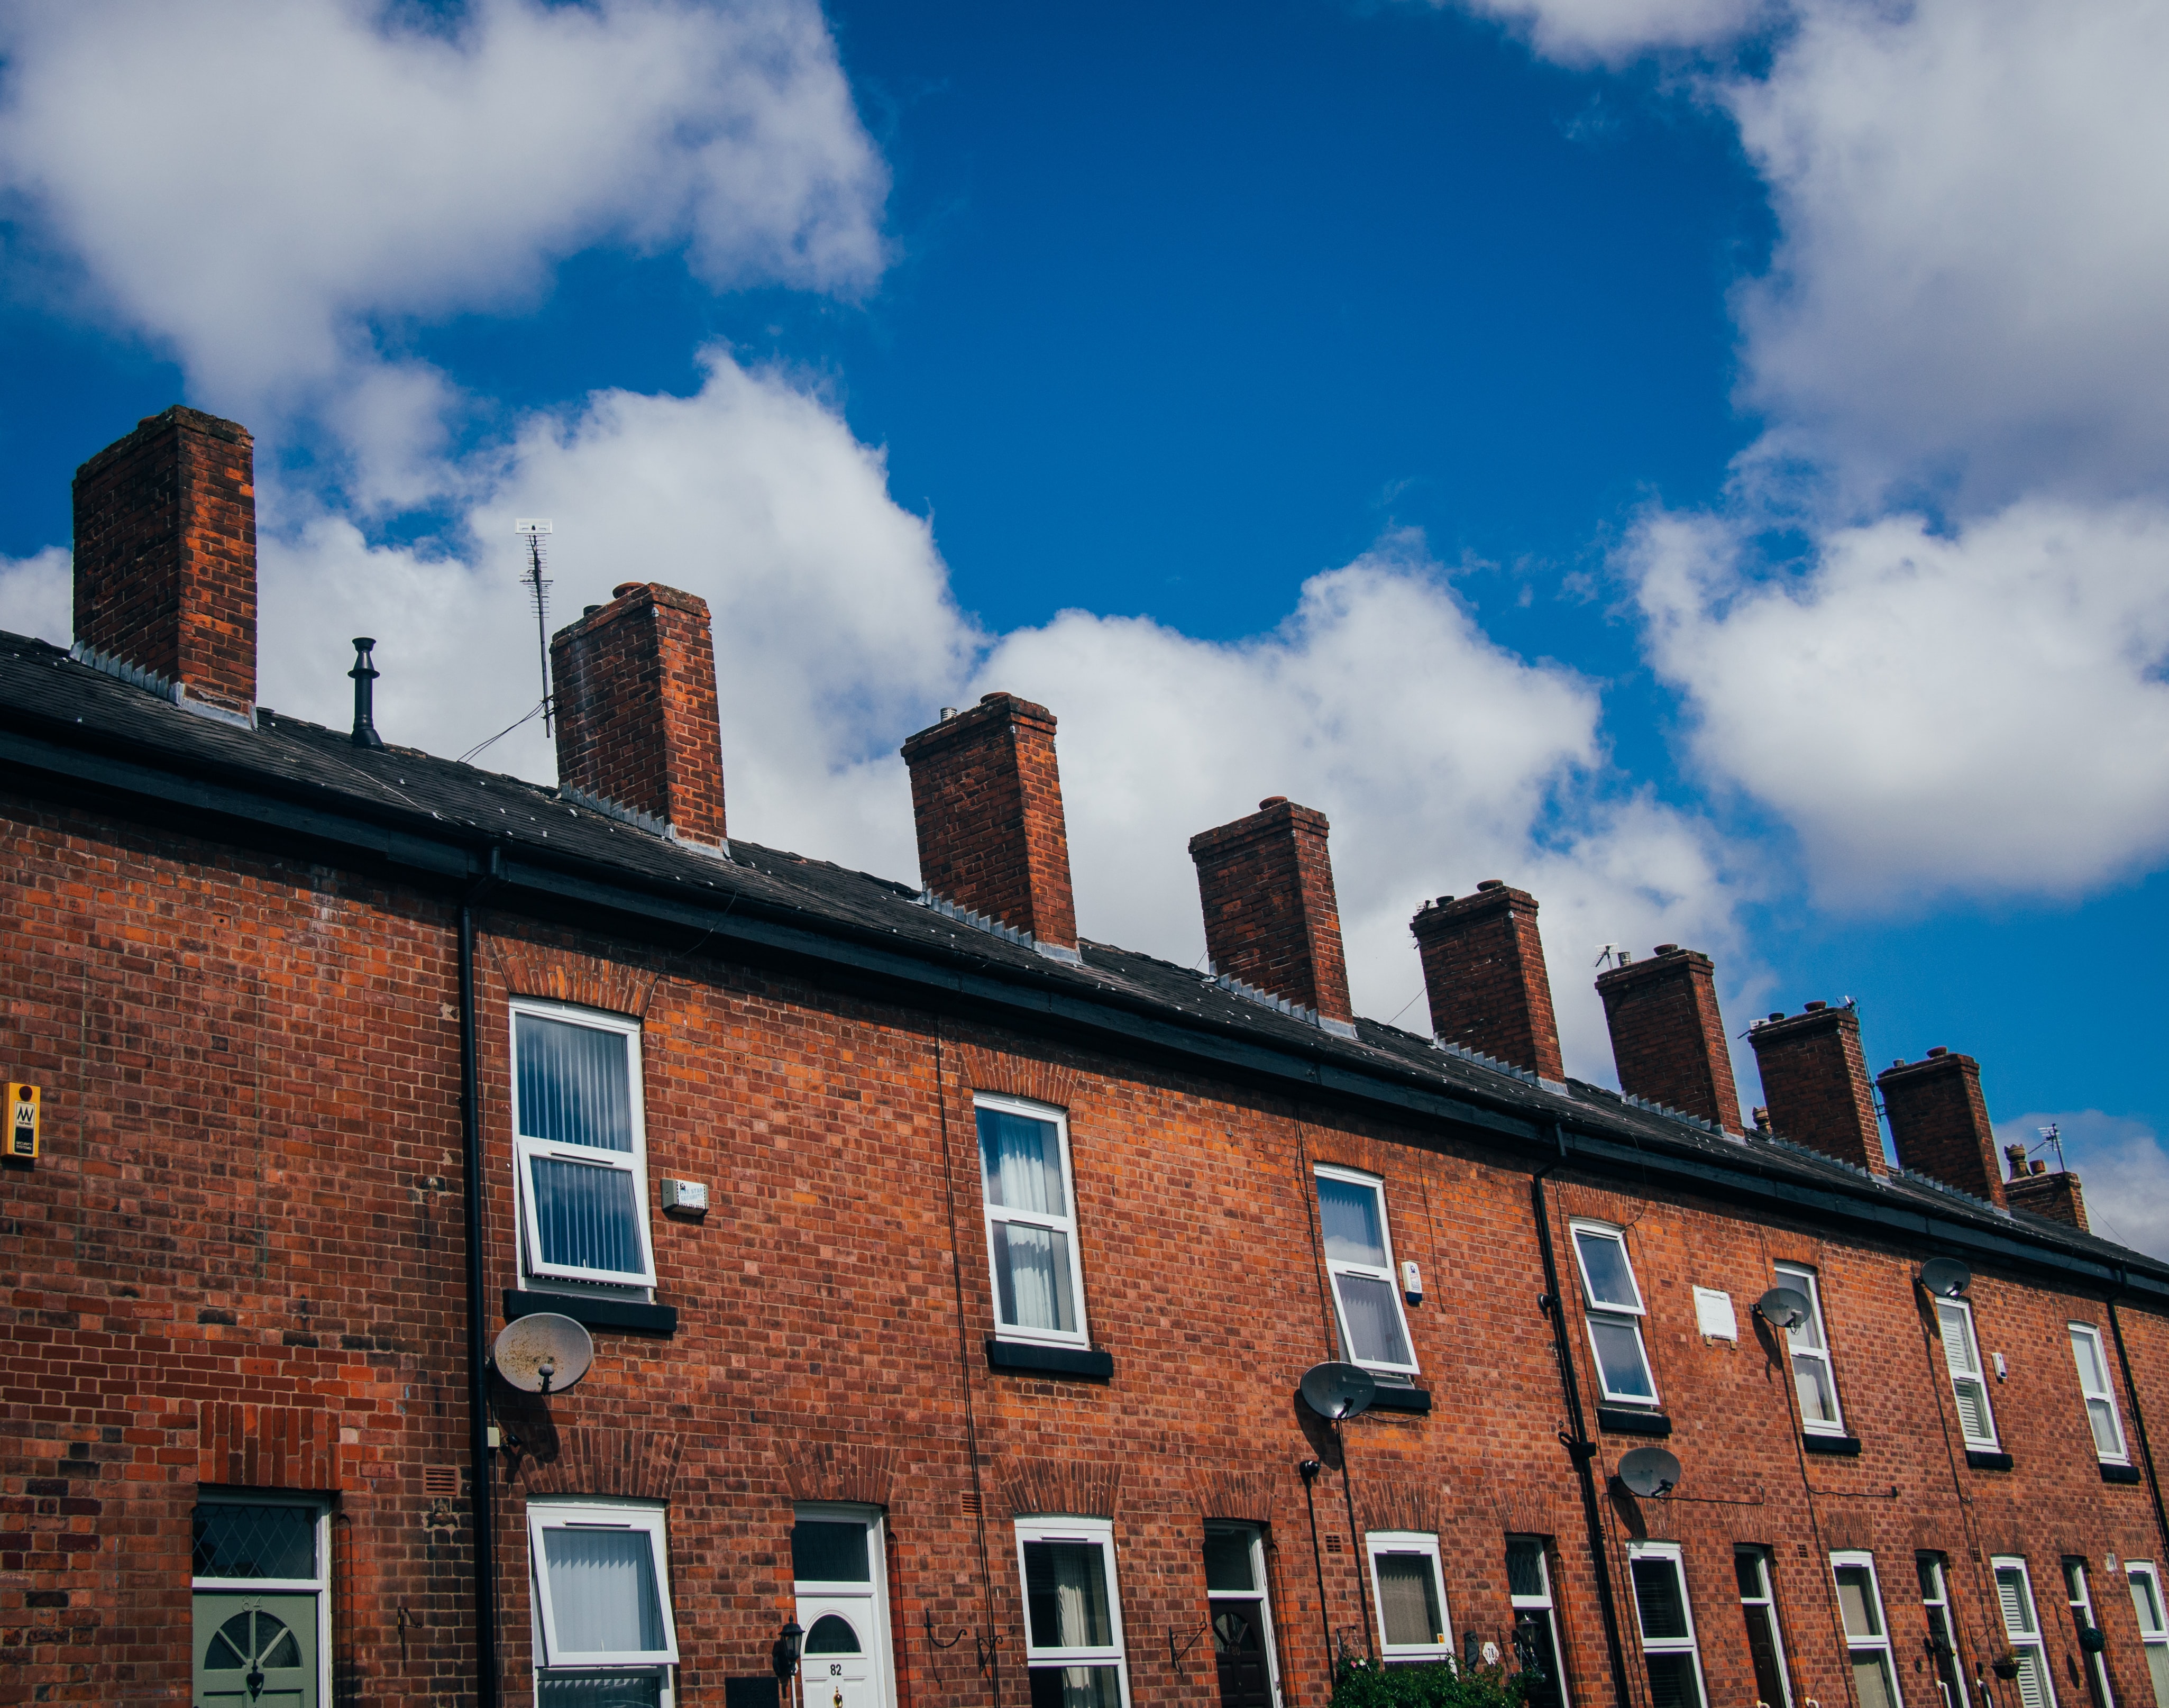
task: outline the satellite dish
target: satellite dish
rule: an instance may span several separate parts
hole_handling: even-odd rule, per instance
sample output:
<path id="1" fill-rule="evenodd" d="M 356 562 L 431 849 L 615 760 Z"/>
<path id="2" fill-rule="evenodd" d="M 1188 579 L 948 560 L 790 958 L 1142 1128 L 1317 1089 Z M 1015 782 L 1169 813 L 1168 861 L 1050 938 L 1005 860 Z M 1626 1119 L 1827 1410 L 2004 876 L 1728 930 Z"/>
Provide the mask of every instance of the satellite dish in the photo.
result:
<path id="1" fill-rule="evenodd" d="M 499 1375 L 512 1386 L 522 1391 L 547 1395 L 571 1389 L 589 1369 L 594 1352 L 591 1337 L 584 1326 L 568 1316 L 551 1313 L 538 1313 L 522 1317 L 508 1325 L 497 1337 L 493 1350 L 493 1362 Z"/>
<path id="2" fill-rule="evenodd" d="M 1337 1422 L 1360 1414 L 1370 1406 L 1377 1394 L 1377 1385 L 1371 1374 L 1359 1366 L 1348 1363 L 1328 1362 L 1312 1366 L 1303 1376 L 1299 1389 L 1306 1402 L 1320 1416 Z"/>
<path id="3" fill-rule="evenodd" d="M 1618 1475 L 1628 1489 L 1639 1497 L 1663 1497 L 1676 1486 L 1681 1475 L 1681 1466 L 1675 1455 L 1665 1449 L 1645 1446 L 1629 1452 L 1620 1460 Z"/>
<path id="4" fill-rule="evenodd" d="M 1948 1258 L 1936 1258 L 1924 1264 L 1919 1274 L 1920 1283 L 1932 1296 L 1954 1298 L 1963 1295 L 1969 1286 L 1971 1278 L 1970 1270 L 1960 1262 Z"/>
<path id="5" fill-rule="evenodd" d="M 1805 1294 L 1794 1289 L 1778 1286 L 1769 1290 L 1757 1300 L 1755 1309 L 1756 1314 L 1781 1331 L 1790 1330 L 1809 1321 L 1812 1315 L 1812 1304 Z"/>

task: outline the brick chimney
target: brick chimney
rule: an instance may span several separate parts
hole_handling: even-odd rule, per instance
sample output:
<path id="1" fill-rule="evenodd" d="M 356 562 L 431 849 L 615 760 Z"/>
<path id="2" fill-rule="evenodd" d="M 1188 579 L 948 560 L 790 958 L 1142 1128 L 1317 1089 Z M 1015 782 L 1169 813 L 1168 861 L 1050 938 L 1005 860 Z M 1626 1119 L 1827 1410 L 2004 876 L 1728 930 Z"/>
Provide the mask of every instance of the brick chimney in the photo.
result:
<path id="1" fill-rule="evenodd" d="M 1980 1088 L 1978 1064 L 1973 1058 L 1937 1047 L 1917 1064 L 1900 1062 L 1877 1076 L 1900 1165 L 2002 1207 L 2006 1202 L 1993 1132 Z"/>
<path id="2" fill-rule="evenodd" d="M 1442 896 L 1425 905 L 1410 924 L 1419 945 L 1434 1035 L 1442 1040 L 1534 1072 L 1542 1081 L 1564 1081 L 1563 1059 L 1533 895 L 1490 878 L 1467 897 Z"/>
<path id="3" fill-rule="evenodd" d="M 1773 1014 L 1750 1033 L 1764 1087 L 1771 1127 L 1777 1135 L 1879 1175 L 1888 1173 L 1872 1088 L 1861 1049 L 1857 1015 L 1850 1008 L 1832 1009 L 1824 1001 L 1814 1001 L 1796 1017 Z"/>
<path id="4" fill-rule="evenodd" d="M 1322 813 L 1271 796 L 1251 814 L 1193 836 L 1187 846 L 1197 871 L 1208 956 L 1215 970 L 1315 1012 L 1328 1028 L 1349 1038 L 1355 1035 L 1328 841 L 1330 825 Z"/>
<path id="5" fill-rule="evenodd" d="M 703 599 L 659 584 L 627 583 L 615 588 L 612 600 L 554 635 L 550 644 L 560 786 L 663 822 L 674 839 L 727 852 L 724 788 L 710 616 Z"/>
<path id="6" fill-rule="evenodd" d="M 1055 748 L 1056 718 L 1047 708 L 1005 691 L 984 695 L 978 705 L 910 736 L 901 750 L 910 773 L 922 886 L 937 898 L 1026 932 L 1053 959 L 1076 960 L 1078 938 L 1063 798 Z"/>
<path id="7" fill-rule="evenodd" d="M 1667 943 L 1658 946 L 1653 959 L 1620 965 L 1597 978 L 1623 1090 L 1737 1133 L 1744 1131 L 1724 1022 L 1714 991 L 1713 963 L 1707 955 Z"/>
<path id="8" fill-rule="evenodd" d="M 257 563 L 252 437 L 240 424 L 177 405 L 153 417 L 81 465 L 74 476 L 74 635 L 78 655 L 108 668 L 118 664 L 186 707 L 253 724 L 256 688 Z"/>
<path id="9" fill-rule="evenodd" d="M 2025 1145 L 2013 1143 L 2004 1147 L 2012 1168 L 2005 1189 L 2007 1207 L 2065 1222 L 2083 1231 L 2089 1231 L 2080 1178 L 2063 1169 L 2049 1172 L 2039 1160 L 2028 1164 Z"/>

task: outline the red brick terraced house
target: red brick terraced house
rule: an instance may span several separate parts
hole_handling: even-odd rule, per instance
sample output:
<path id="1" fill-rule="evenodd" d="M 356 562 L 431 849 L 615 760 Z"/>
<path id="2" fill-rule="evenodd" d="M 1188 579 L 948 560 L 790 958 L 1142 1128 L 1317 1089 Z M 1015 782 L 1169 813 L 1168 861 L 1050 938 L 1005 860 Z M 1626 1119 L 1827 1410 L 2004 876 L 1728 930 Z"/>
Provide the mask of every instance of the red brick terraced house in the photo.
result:
<path id="1" fill-rule="evenodd" d="M 1201 974 L 1090 939 L 1074 916 L 1052 713 L 998 693 L 909 740 L 920 882 L 890 882 L 728 834 L 706 609 L 670 587 L 629 583 L 553 640 L 561 782 L 545 787 L 377 741 L 358 661 L 356 728 L 328 730 L 256 704 L 252 446 L 237 425 L 176 408 L 90 459 L 77 477 L 76 648 L 0 636 L 7 1079 L 40 1092 L 36 1151 L 6 1166 L 0 1469 L 0 1703 L 663 1705 L 1324 1707 L 1338 1658 L 1527 1666 L 1539 1708 L 2169 1708 L 2168 1545 L 2148 1422 L 2169 1417 L 2169 1267 L 2091 1236 L 2076 1179 L 1999 1162 L 1975 1062 L 1943 1051 L 1870 1078 L 1854 1011 L 1814 1004 L 1753 1030 L 1769 1108 L 1742 1121 L 1708 958 L 1670 945 L 1601 976 L 1624 1096 L 1565 1077 L 1532 895 L 1493 883 L 1415 915 L 1431 1034 L 1359 1019 L 1349 1006 L 1324 816 L 1281 798 L 1192 840 L 1211 964 Z M 500 1331 L 532 1316 L 583 1324 L 594 1363 L 571 1387 L 521 1392 L 489 1360 Z M 1368 1407 L 1336 1425 L 1299 1394 L 1305 1372 L 1331 1363 Z"/>

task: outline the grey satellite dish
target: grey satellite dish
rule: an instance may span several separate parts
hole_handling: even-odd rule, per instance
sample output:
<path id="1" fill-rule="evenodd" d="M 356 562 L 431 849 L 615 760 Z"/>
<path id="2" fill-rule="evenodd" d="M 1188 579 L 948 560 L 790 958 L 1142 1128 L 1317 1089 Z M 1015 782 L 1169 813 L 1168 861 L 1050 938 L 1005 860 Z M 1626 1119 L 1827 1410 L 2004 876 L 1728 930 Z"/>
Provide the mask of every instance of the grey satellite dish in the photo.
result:
<path id="1" fill-rule="evenodd" d="M 1644 1447 L 1631 1450 L 1620 1460 L 1618 1475 L 1628 1488 L 1638 1497 L 1662 1497 L 1676 1487 L 1682 1474 L 1679 1460 L 1668 1450 L 1655 1447 Z"/>
<path id="2" fill-rule="evenodd" d="M 1963 1295 L 1969 1286 L 1971 1278 L 1970 1270 L 1960 1262 L 1948 1258 L 1936 1258 L 1924 1264 L 1919 1274 L 1920 1283 L 1932 1296 L 1954 1298 Z"/>
<path id="3" fill-rule="evenodd" d="M 1789 1330 L 1808 1321 L 1812 1315 L 1812 1304 L 1806 1295 L 1793 1288 L 1778 1287 L 1769 1290 L 1759 1299 L 1755 1307 L 1756 1313 L 1779 1330 Z"/>
<path id="4" fill-rule="evenodd" d="M 499 1375 L 510 1385 L 523 1391 L 546 1395 L 566 1390 L 574 1385 L 590 1367 L 594 1354 L 593 1340 L 584 1326 L 567 1316 L 549 1312 L 525 1316 L 508 1325 L 496 1338 L 492 1360 Z"/>
<path id="5" fill-rule="evenodd" d="M 1369 1406 L 1376 1396 L 1377 1385 L 1371 1374 L 1359 1366 L 1347 1363 L 1327 1362 L 1313 1366 L 1303 1376 L 1299 1388 L 1306 1402 L 1320 1416 L 1337 1422 L 1360 1414 Z"/>

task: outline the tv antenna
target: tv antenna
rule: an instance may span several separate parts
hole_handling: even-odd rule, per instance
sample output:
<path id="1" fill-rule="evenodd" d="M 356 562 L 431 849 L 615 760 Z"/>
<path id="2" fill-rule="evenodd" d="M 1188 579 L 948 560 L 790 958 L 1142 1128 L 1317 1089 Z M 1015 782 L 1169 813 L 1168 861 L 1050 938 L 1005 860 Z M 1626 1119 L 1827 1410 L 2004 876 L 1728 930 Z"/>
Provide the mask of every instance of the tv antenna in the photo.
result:
<path id="1" fill-rule="evenodd" d="M 526 549 L 526 565 L 521 579 L 530 594 L 537 623 L 538 655 L 541 681 L 541 706 L 546 734 L 552 732 L 546 624 L 548 590 L 553 583 L 545 574 L 548 558 L 545 540 L 555 531 L 552 520 L 536 518 L 515 519 L 515 532 L 523 537 Z"/>

